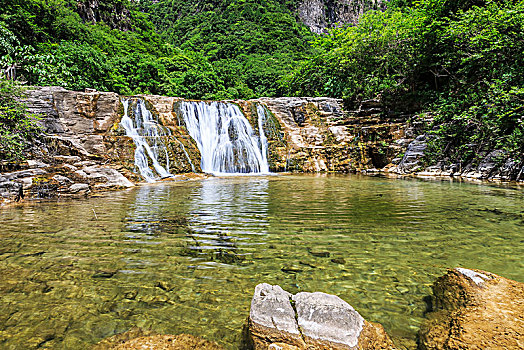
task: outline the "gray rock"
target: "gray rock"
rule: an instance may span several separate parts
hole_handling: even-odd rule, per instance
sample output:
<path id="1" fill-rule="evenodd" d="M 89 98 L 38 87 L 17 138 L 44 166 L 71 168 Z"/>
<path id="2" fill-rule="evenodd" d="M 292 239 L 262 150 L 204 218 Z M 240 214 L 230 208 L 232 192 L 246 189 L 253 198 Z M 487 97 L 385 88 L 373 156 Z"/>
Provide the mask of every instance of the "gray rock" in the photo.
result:
<path id="1" fill-rule="evenodd" d="M 42 168 L 49 167 L 49 164 L 44 163 L 38 160 L 27 160 L 27 165 L 31 168 Z"/>
<path id="2" fill-rule="evenodd" d="M 62 167 L 70 171 L 70 172 L 74 172 L 78 170 L 78 168 L 70 164 L 63 164 Z"/>
<path id="3" fill-rule="evenodd" d="M 380 0 L 339 0 L 335 1 L 323 0 L 302 0 L 297 5 L 298 16 L 307 27 L 313 32 L 318 34 L 325 33 L 331 28 L 338 25 L 351 24 L 355 24 L 362 13 L 368 10 L 381 8 L 383 2 Z"/>
<path id="4" fill-rule="evenodd" d="M 22 184 L 12 181 L 0 181 L 0 197 L 9 201 L 14 200 L 19 200 L 22 198 L 17 198 L 23 195 L 23 189 Z"/>
<path id="5" fill-rule="evenodd" d="M 283 332 L 298 336 L 300 335 L 295 318 L 295 313 L 290 301 L 292 296 L 291 294 L 285 291 L 278 285 L 273 286 L 265 283 L 256 286 L 254 295 L 251 303 L 250 316 L 250 321 L 256 325 L 274 329 L 278 332 Z"/>
<path id="6" fill-rule="evenodd" d="M 8 173 L 4 173 L 3 176 L 8 180 L 13 180 L 30 177 L 42 175 L 47 173 L 45 170 L 41 169 L 26 169 L 28 170 L 24 170 Z"/>
<path id="7" fill-rule="evenodd" d="M 487 178 L 491 176 L 495 170 L 499 167 L 500 161 L 505 155 L 502 150 L 494 150 L 487 155 L 480 163 L 477 168 L 477 172 L 481 174 L 480 178 Z"/>
<path id="8" fill-rule="evenodd" d="M 81 184 L 74 184 L 69 187 L 69 192 L 74 193 L 85 192 L 89 191 L 89 185 L 84 183 L 79 183 Z"/>
<path id="9" fill-rule="evenodd" d="M 70 179 L 64 176 L 60 175 L 54 175 L 52 179 L 58 182 L 62 185 L 73 183 L 74 182 Z"/>
<path id="10" fill-rule="evenodd" d="M 93 161 L 80 161 L 72 164 L 74 165 L 72 166 L 79 167 L 87 167 L 96 165 L 97 164 Z"/>
<path id="11" fill-rule="evenodd" d="M 33 185 L 33 177 L 24 177 L 26 178 L 22 178 L 15 180 L 18 182 L 22 184 L 24 190 L 26 189 L 30 189 Z"/>
<path id="12" fill-rule="evenodd" d="M 317 346 L 327 345 L 334 346 L 335 344 L 345 346 L 352 348 L 357 346 L 359 341 L 359 337 L 364 325 L 364 320 L 360 314 L 352 307 L 337 296 L 319 292 L 311 293 L 302 292 L 297 294 L 293 297 L 297 314 L 298 324 L 307 343 Z"/>
<path id="13" fill-rule="evenodd" d="M 355 309 L 337 296 L 321 293 L 299 293 L 293 296 L 278 286 L 274 286 L 264 283 L 257 286 L 252 300 L 249 321 L 249 339 L 254 350 L 281 349 L 308 350 L 312 349 L 349 350 L 394 349 L 393 344 L 381 325 L 366 322 Z"/>
<path id="14" fill-rule="evenodd" d="M 408 173 L 413 172 L 420 169 L 420 161 L 423 156 L 425 151 L 427 147 L 427 140 L 425 135 L 420 135 L 413 141 L 409 145 L 406 151 L 402 160 L 398 166 L 398 170 L 403 173 Z"/>
<path id="15" fill-rule="evenodd" d="M 75 174 L 80 177 L 86 179 L 90 176 L 85 172 L 82 170 L 77 170 L 73 172 L 75 173 L 73 174 Z"/>
<path id="16" fill-rule="evenodd" d="M 116 170 L 111 168 L 89 167 L 82 170 L 87 174 L 88 178 L 103 182 L 94 186 L 97 188 L 127 188 L 132 187 L 135 185 Z"/>

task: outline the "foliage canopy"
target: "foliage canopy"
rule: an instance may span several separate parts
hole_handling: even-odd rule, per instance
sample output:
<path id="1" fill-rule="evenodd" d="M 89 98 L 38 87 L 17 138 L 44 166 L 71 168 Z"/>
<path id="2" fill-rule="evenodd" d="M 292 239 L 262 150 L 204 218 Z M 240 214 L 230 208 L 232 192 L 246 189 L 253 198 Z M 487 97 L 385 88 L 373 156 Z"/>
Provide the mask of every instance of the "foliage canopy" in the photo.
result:
<path id="1" fill-rule="evenodd" d="M 170 95 L 196 99 L 249 98 L 263 96 L 319 95 L 343 98 L 349 107 L 364 99 L 380 97 L 391 111 L 414 113 L 429 111 L 436 115 L 429 155 L 445 154 L 452 161 L 470 161 L 487 150 L 497 148 L 518 159 L 524 154 L 523 100 L 524 96 L 524 0 L 389 0 L 387 10 L 366 12 L 356 24 L 333 29 L 326 35 L 314 35 L 297 19 L 296 9 L 299 2 L 295 0 L 201 0 L 197 2 L 176 0 L 98 0 L 96 8 L 91 6 L 92 0 L 4 0 L 0 13 L 0 64 L 3 68 L 16 62 L 21 79 L 35 85 L 60 85 L 70 89 L 96 88 L 125 94 L 146 93 Z"/>

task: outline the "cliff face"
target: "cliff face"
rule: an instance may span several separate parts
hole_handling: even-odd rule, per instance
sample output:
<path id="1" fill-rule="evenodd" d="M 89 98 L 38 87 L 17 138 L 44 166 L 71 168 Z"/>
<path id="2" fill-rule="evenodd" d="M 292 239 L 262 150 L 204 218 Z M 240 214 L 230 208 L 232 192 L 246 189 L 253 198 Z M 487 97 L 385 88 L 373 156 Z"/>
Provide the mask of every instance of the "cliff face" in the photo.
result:
<path id="1" fill-rule="evenodd" d="M 200 172 L 200 154 L 195 142 L 189 135 L 178 109 L 179 98 L 147 95 L 124 97 L 111 93 L 94 91 L 76 92 L 57 87 L 42 87 L 29 91 L 26 103 L 30 112 L 40 115 L 45 135 L 30 151 L 28 161 L 15 167 L 0 169 L 0 196 L 11 199 L 22 196 L 37 197 L 51 197 L 59 195 L 83 195 L 90 191 L 112 188 L 130 187 L 135 182 L 143 181 L 136 166 L 135 143 L 126 133 L 121 123 L 124 112 L 123 100 L 129 100 L 128 114 L 132 118 L 139 100 L 143 101 L 154 118 L 169 132 L 161 137 L 166 149 L 165 160 L 169 160 L 169 173 L 178 174 Z M 404 136 L 405 124 L 381 118 L 381 107 L 375 102 L 369 101 L 356 111 L 344 111 L 341 100 L 326 98 L 262 98 L 248 101 L 238 100 L 229 102 L 237 104 L 258 134 L 257 106 L 262 105 L 268 112 L 263 124 L 264 133 L 268 139 L 268 159 L 271 171 L 323 172 L 327 171 L 348 172 L 383 167 L 402 149 L 394 141 Z"/>
<path id="2" fill-rule="evenodd" d="M 169 132 L 160 136 L 166 149 L 162 154 L 171 174 L 200 173 L 201 156 L 195 141 L 190 137 L 178 108 L 180 98 L 146 95 L 123 97 L 113 93 L 92 91 L 88 92 L 76 92 L 57 87 L 42 87 L 29 91 L 27 101 L 29 111 L 40 115 L 45 134 L 28 153 L 28 161 L 14 165 L 0 164 L 0 200 L 19 200 L 25 196 L 42 198 L 59 196 L 84 195 L 92 191 L 130 187 L 143 180 L 136 165 L 135 142 L 129 137 L 121 123 L 124 112 L 123 100 L 128 100 L 128 114 L 132 119 L 139 101 L 144 104 L 155 120 Z M 477 166 L 445 172 L 437 167 L 424 168 L 422 163 L 427 137 L 420 133 L 427 120 L 409 120 L 404 116 L 392 117 L 386 114 L 379 100 L 366 100 L 354 111 L 344 110 L 341 99 L 299 97 L 228 101 L 238 105 L 257 133 L 259 132 L 257 106 L 263 106 L 267 111 L 263 124 L 264 133 L 268 140 L 268 163 L 272 172 L 292 171 L 301 172 L 373 172 L 380 171 L 398 174 L 410 174 L 464 177 L 479 179 L 493 178 L 503 180 L 515 179 L 515 175 L 524 173 L 524 168 L 507 171 L 507 162 L 501 165 L 488 157 Z M 188 175 L 179 175 L 178 179 L 187 179 Z"/>
<path id="3" fill-rule="evenodd" d="M 76 6 L 76 11 L 80 16 L 84 22 L 89 22 L 93 24 L 103 22 L 110 26 L 111 28 L 126 31 L 131 29 L 131 24 L 130 11 L 125 6 L 124 2 L 119 1 L 89 0 L 78 0 Z"/>
<path id="4" fill-rule="evenodd" d="M 309 27 L 311 31 L 318 34 L 325 33 L 330 28 L 346 24 L 355 24 L 358 20 L 359 16 L 366 11 L 372 9 L 381 9 L 385 6 L 382 0 L 302 0 L 298 5 L 296 10 L 299 17 L 305 25 Z"/>

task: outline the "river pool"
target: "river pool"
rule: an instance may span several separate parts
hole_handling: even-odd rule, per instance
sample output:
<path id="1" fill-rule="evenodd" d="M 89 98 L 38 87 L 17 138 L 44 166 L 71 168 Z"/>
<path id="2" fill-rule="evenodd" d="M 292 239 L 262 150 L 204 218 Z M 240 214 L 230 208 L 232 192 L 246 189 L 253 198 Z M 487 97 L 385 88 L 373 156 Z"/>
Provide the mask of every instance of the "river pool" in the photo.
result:
<path id="1" fill-rule="evenodd" d="M 95 198 L 34 203 L 0 210 L 0 349 L 84 349 L 106 337 L 136 327 L 172 334 L 188 333 L 216 341 L 230 349 L 237 349 L 255 285 L 263 282 L 278 284 L 289 292 L 320 291 L 338 295 L 357 309 L 367 320 L 381 323 L 401 348 L 412 348 L 426 307 L 423 297 L 431 293 L 431 284 L 450 267 L 478 268 L 524 282 L 524 191 L 520 188 L 443 181 L 397 180 L 377 177 L 281 175 L 280 176 L 211 178 L 200 181 L 146 185 L 127 191 L 114 192 Z"/>

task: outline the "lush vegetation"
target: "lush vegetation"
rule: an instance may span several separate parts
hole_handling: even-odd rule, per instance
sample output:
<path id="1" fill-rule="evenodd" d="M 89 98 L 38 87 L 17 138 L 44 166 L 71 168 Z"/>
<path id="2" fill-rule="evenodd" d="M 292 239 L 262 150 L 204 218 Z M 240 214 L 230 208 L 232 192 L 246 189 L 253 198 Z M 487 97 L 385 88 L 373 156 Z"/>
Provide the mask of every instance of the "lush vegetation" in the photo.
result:
<path id="1" fill-rule="evenodd" d="M 23 89 L 16 83 L 4 79 L 0 79 L 0 160 L 15 161 L 24 159 L 25 155 L 24 151 L 26 150 L 30 140 L 38 136 L 40 129 L 37 123 L 37 117 L 26 112 L 26 107 L 20 100 L 23 96 Z"/>
<path id="2" fill-rule="evenodd" d="M 4 0 L 0 13 L 0 66 L 18 65 L 19 80 L 32 84 L 59 85 L 72 89 L 93 88 L 118 92 L 122 94 L 145 93 L 172 95 L 198 99 L 248 98 L 260 96 L 303 95 L 321 95 L 343 98 L 350 107 L 365 99 L 379 97 L 392 112 L 422 113 L 429 112 L 435 116 L 429 155 L 434 158 L 443 154 L 452 162 L 469 162 L 493 149 L 500 149 L 516 159 L 522 159 L 524 152 L 524 56 L 524 0 L 391 0 L 386 11 L 370 11 L 364 14 L 357 25 L 334 29 L 327 35 L 313 35 L 296 17 L 297 0 L 201 0 L 197 2 L 176 0 L 98 0 L 95 8 L 93 0 Z"/>
<path id="3" fill-rule="evenodd" d="M 423 0 L 401 8 L 392 8 L 384 12 L 371 11 L 362 16 L 359 25 L 334 30 L 328 35 L 317 38 L 313 44 L 316 50 L 312 58 L 306 61 L 284 80 L 287 93 L 295 95 L 326 95 L 344 98 L 349 105 L 364 99 L 379 97 L 394 111 L 415 112 L 431 111 L 435 116 L 432 140 L 428 154 L 430 163 L 444 155 L 448 162 L 476 162 L 490 150 L 500 149 L 516 159 L 523 159 L 524 152 L 524 1 L 504 1 L 463 0 L 459 1 Z"/>
<path id="4" fill-rule="evenodd" d="M 6 0 L 0 11 L 0 34 L 2 66 L 15 62 L 20 66 L 21 78 L 30 84 L 57 85 L 72 89 L 92 88 L 115 91 L 123 94 L 146 93 L 173 95 L 196 99 L 247 98 L 263 95 L 274 96 L 280 93 L 278 79 L 291 70 L 298 60 L 311 50 L 308 42 L 313 36 L 304 25 L 298 23 L 290 8 L 292 4 L 282 4 L 275 0 L 262 2 L 254 0 L 236 1 L 201 1 L 195 4 L 189 1 L 167 0 L 158 1 L 100 0 L 94 10 L 90 9 L 91 0 Z"/>
<path id="5" fill-rule="evenodd" d="M 311 52 L 309 41 L 313 39 L 312 33 L 302 24 L 298 22 L 293 11 L 294 1 L 267 0 L 263 1 L 252 0 L 232 1 L 202 0 L 197 3 L 177 0 L 163 0 L 155 3 L 150 1 L 143 4 L 165 41 L 174 46 L 186 50 L 198 52 L 211 63 L 225 90 L 224 96 L 246 98 L 258 96 L 274 96 L 282 94 L 279 83 L 280 78 L 292 70 L 299 60 L 308 56 Z"/>

